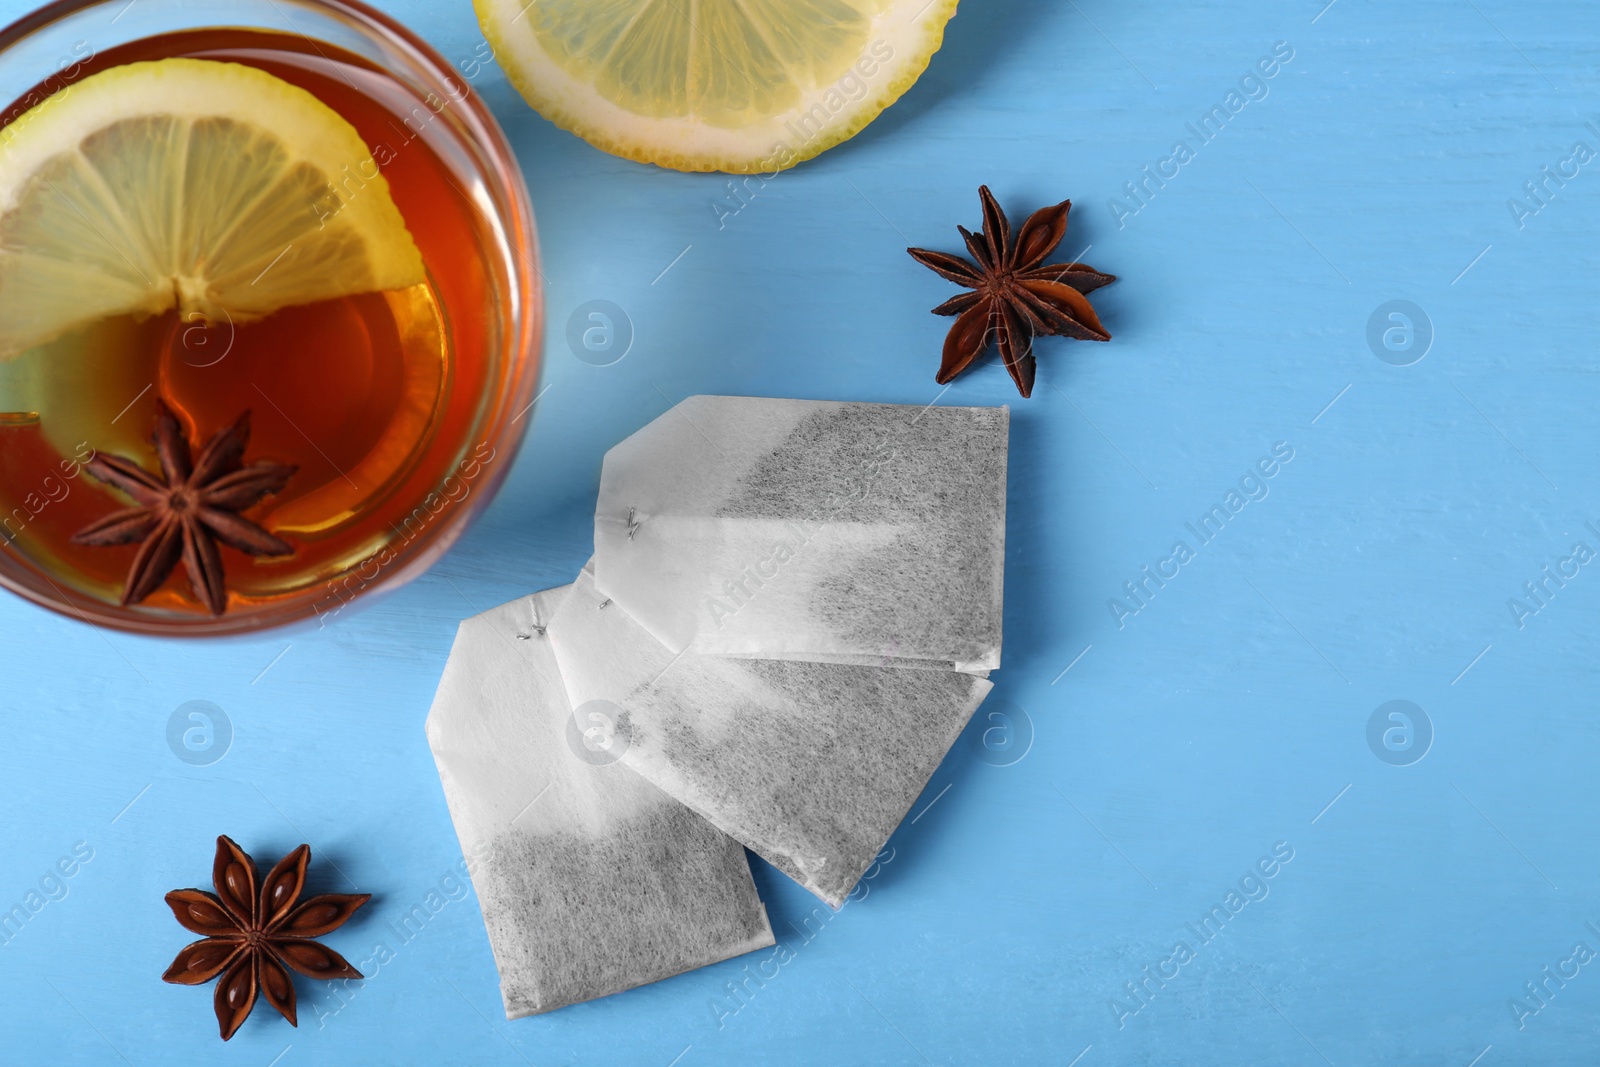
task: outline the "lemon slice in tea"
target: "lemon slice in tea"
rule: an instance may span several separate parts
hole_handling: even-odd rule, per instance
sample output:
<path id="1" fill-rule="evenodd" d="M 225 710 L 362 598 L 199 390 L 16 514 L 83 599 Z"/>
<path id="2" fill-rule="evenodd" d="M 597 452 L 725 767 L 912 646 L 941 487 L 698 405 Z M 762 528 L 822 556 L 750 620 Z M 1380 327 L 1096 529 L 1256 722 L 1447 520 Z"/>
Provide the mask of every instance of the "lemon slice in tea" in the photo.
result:
<path id="1" fill-rule="evenodd" d="M 255 68 L 231 63 L 176 58 L 116 66 L 64 88 L 0 130 L 0 360 L 111 315 L 149 316 L 177 307 L 186 320 L 248 322 L 283 307 L 372 291 L 405 287 L 425 280 L 421 258 L 383 179 L 355 128 L 312 94 Z"/>
<path id="2" fill-rule="evenodd" d="M 776 171 L 814 156 L 858 133 L 916 81 L 942 42 L 945 25 L 957 9 L 954 0 L 474 0 L 481 25 L 512 82 L 539 113 L 604 150 L 631 159 L 689 171 L 721 170 L 740 173 Z"/>

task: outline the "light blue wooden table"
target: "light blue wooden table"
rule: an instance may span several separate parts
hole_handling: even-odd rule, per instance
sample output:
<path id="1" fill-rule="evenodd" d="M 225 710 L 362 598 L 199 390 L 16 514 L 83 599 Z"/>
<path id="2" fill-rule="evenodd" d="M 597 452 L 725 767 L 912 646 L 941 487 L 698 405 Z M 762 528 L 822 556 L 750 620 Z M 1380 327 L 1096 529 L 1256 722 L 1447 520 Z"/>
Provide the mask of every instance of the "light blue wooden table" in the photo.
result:
<path id="1" fill-rule="evenodd" d="M 103 635 L 11 599 L 1 602 L 0 905 L 44 900 L 0 950 L 0 1062 L 23 1064 L 984 1064 L 1593 1064 L 1600 1052 L 1600 883 L 1594 653 L 1600 604 L 1596 255 L 1600 138 L 1600 17 L 1589 5 L 1478 0 L 1195 3 L 967 0 L 922 82 L 855 141 L 775 180 L 718 225 L 724 178 L 667 173 L 604 156 L 530 113 L 496 70 L 477 81 L 517 147 L 533 191 L 550 278 L 544 399 L 509 482 L 481 524 L 426 578 L 321 632 L 205 646 Z M 803 935 L 814 900 L 759 862 L 755 876 L 792 961 L 754 981 L 740 959 L 550 1016 L 505 1023 L 477 901 L 454 880 L 460 857 L 421 726 L 459 618 L 572 577 L 588 553 L 590 511 L 604 449 L 693 392 L 1013 406 L 1005 661 L 992 699 L 933 779 L 864 898 Z M 203 882 L 219 831 L 266 859 L 310 841 L 324 887 L 375 893 L 364 919 L 328 938 L 356 960 L 390 948 L 370 980 L 339 995 L 304 982 L 298 1031 L 263 1007 L 223 1050 L 205 991 L 165 987 L 158 977 L 185 938 L 160 901 L 166 889 Z M 1064 249 L 1122 277 L 1095 300 L 1115 340 L 1106 346 L 1043 341 L 1036 397 L 1020 403 L 1000 366 L 978 369 L 941 396 L 932 378 L 946 324 L 925 311 L 954 290 L 905 256 L 907 244 L 956 249 L 955 222 L 975 226 L 981 181 L 1016 214 L 1069 195 L 1076 204 Z M 567 347 L 567 318 L 591 299 L 621 306 L 636 335 L 625 360 L 597 368 Z M 204 767 L 179 760 L 166 737 L 175 708 L 198 699 L 221 707 L 233 730 L 226 756 Z M 389 3 L 452 60 L 469 60 L 481 41 L 467 3 Z M 403 933 L 398 920 L 431 897 L 438 909 Z M 982 731 L 1004 727 L 1016 746 L 985 751 Z M 1275 77 L 1251 76 L 1277 50 Z"/>

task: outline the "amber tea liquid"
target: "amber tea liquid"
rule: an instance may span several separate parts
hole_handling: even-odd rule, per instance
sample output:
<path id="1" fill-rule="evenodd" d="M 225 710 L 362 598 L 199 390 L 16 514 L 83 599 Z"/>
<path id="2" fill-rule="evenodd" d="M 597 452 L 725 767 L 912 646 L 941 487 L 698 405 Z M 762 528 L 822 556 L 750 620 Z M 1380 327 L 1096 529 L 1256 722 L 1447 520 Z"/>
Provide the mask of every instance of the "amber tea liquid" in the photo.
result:
<path id="1" fill-rule="evenodd" d="M 496 328 L 495 297 L 478 238 L 488 226 L 438 152 L 429 127 L 448 100 L 422 104 L 370 64 L 332 46 L 293 35 L 242 29 L 184 31 L 141 40 L 87 59 L 68 74 L 78 79 L 119 64 L 178 56 L 249 64 L 308 90 L 352 123 L 368 147 L 422 255 L 428 281 L 408 289 L 367 294 L 282 309 L 253 324 L 185 322 L 176 310 L 149 319 L 111 318 L 0 364 L 0 552 L 20 553 L 56 584 L 116 604 L 137 546 L 94 547 L 71 544 L 72 533 L 130 502 L 81 470 L 94 450 L 130 457 L 153 472 L 159 469 L 150 438 L 159 397 L 176 412 L 196 445 L 249 409 L 254 429 L 244 461 L 267 460 L 299 467 L 286 489 L 246 514 L 297 548 L 291 558 L 256 559 L 223 545 L 230 611 L 330 585 L 319 614 L 336 609 L 375 576 L 388 551 L 425 535 L 439 509 L 459 503 L 486 465 L 507 460 L 473 440 Z M 181 567 L 135 611 L 204 616 Z M 332 177 L 348 196 L 361 194 L 362 167 Z"/>

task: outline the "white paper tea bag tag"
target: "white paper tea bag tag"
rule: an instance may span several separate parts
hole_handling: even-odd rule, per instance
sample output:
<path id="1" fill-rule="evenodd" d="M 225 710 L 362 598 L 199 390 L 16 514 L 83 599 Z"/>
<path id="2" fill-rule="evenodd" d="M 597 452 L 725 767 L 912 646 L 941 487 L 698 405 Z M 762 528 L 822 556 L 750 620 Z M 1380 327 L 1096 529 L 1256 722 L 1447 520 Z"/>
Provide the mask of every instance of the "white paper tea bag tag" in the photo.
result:
<path id="1" fill-rule="evenodd" d="M 988 680 L 960 672 L 672 653 L 596 587 L 587 567 L 548 628 L 570 701 L 581 708 L 602 708 L 615 727 L 613 739 L 622 763 L 704 816 L 834 907 L 839 907 L 905 815 L 991 686 Z"/>
<path id="2" fill-rule="evenodd" d="M 427 732 L 458 837 L 470 865 L 500 977 L 507 1018 L 516 1018 L 615 993 L 775 943 L 741 846 L 615 760 L 599 723 L 576 724 L 545 629 L 570 586 L 510 602 L 462 623 L 427 721 Z"/>
<path id="3" fill-rule="evenodd" d="M 672 651 L 983 671 L 999 666 L 1009 409 L 932 407 L 693 395 L 610 450 L 605 457 L 596 514 L 595 579 L 599 587 Z"/>

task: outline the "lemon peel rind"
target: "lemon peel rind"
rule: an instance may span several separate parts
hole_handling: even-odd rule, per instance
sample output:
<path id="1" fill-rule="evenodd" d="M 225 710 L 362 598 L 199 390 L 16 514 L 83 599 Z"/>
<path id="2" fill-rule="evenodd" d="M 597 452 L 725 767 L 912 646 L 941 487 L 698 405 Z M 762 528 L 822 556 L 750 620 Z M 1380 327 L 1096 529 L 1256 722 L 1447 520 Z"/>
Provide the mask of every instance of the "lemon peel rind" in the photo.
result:
<path id="1" fill-rule="evenodd" d="M 657 119 L 634 114 L 609 101 L 540 52 L 543 63 L 513 62 L 522 51 L 539 48 L 536 37 L 528 31 L 515 48 L 506 38 L 504 5 L 521 15 L 521 0 L 472 0 L 479 23 L 510 83 L 534 110 L 559 127 L 611 155 L 685 172 L 721 172 L 733 174 L 774 174 L 811 159 L 857 135 L 909 90 L 926 70 L 942 44 L 947 23 L 956 13 L 958 0 L 933 0 L 915 19 L 904 22 L 905 32 L 896 36 L 894 56 L 886 67 L 894 75 L 877 91 L 837 113 L 850 115 L 849 121 L 795 146 L 780 135 L 791 132 L 785 124 L 809 112 L 831 85 L 807 93 L 799 105 L 757 124 L 740 128 L 717 127 L 690 119 Z M 880 41 L 894 11 L 892 6 L 875 17 L 867 39 Z M 741 140 L 762 146 L 758 149 L 736 150 Z M 681 144 L 690 138 L 704 141 L 707 147 Z M 617 129 L 638 131 L 639 136 L 618 135 Z M 597 121 L 584 117 L 598 113 L 607 118 Z"/>

